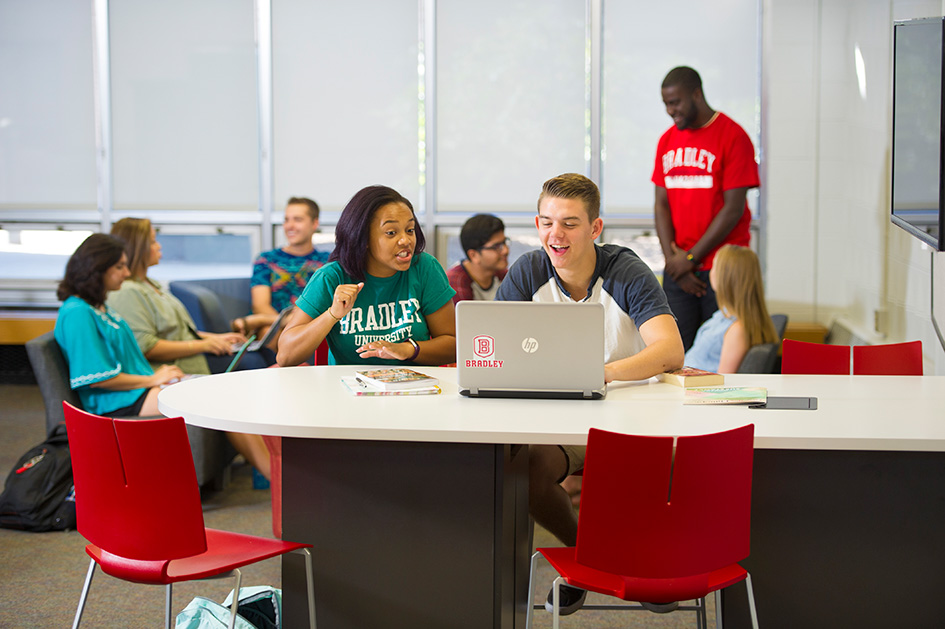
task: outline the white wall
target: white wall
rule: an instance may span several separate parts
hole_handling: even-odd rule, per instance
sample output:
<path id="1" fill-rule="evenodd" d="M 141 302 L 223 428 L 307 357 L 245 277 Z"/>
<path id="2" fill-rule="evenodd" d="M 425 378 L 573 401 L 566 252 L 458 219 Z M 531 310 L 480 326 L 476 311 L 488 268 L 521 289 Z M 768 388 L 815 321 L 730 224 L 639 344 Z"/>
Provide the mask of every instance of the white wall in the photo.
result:
<path id="1" fill-rule="evenodd" d="M 889 222 L 889 201 L 891 110 L 891 34 L 892 20 L 942 15 L 945 3 L 886 0 L 764 0 L 764 86 L 767 213 L 767 291 L 773 310 L 788 313 L 793 321 L 815 321 L 828 326 L 839 318 L 858 336 L 873 343 L 922 339 L 927 373 L 945 374 L 945 354 L 931 324 L 932 256 L 938 256 Z M 858 46 L 865 71 L 858 77 L 854 58 Z M 877 327 L 877 312 L 886 323 Z M 940 273 L 935 282 L 945 281 Z"/>

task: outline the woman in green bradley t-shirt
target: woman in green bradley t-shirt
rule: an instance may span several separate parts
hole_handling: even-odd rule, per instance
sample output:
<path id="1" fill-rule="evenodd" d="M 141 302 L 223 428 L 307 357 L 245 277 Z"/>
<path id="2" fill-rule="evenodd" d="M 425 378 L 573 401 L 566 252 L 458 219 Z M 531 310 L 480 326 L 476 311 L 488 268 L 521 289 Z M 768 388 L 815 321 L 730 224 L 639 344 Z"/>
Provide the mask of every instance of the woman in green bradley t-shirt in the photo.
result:
<path id="1" fill-rule="evenodd" d="M 370 186 L 356 193 L 346 206 L 336 226 L 336 245 L 327 264 L 316 271 L 296 303 L 297 310 L 293 312 L 282 334 L 279 346 L 278 363 L 283 366 L 300 364 L 327 338 L 331 364 L 374 364 L 393 365 L 407 363 L 437 365 L 455 362 L 455 324 L 452 297 L 454 293 L 442 268 L 434 257 L 424 252 L 425 240 L 409 201 L 392 189 L 384 186 Z"/>

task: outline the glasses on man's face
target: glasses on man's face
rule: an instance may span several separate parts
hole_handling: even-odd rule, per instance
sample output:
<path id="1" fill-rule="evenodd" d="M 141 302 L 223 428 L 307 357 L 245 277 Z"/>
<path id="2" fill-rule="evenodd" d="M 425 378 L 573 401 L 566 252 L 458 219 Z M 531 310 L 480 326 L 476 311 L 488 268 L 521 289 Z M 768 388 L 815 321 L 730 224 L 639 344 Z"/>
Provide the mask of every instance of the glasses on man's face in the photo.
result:
<path id="1" fill-rule="evenodd" d="M 510 238 L 506 237 L 501 241 L 497 243 L 491 245 L 485 246 L 479 248 L 480 251 L 486 250 L 493 251 L 498 251 L 504 248 L 506 249 L 510 247 L 509 246 Z"/>

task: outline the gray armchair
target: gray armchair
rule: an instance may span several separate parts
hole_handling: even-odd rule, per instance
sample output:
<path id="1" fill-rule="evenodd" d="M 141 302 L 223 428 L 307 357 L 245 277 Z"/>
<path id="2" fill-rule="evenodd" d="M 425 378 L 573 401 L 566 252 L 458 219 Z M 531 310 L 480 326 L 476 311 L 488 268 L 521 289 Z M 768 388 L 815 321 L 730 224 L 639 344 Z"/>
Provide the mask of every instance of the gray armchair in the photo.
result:
<path id="1" fill-rule="evenodd" d="M 26 342 L 25 347 L 38 385 L 43 399 L 46 413 L 46 431 L 48 435 L 57 424 L 64 422 L 63 400 L 79 408 L 83 408 L 78 394 L 70 387 L 68 365 L 52 332 L 48 332 Z"/>
<path id="2" fill-rule="evenodd" d="M 772 314 L 771 318 L 779 338 L 778 343 L 769 343 L 756 345 L 750 348 L 739 367 L 737 373 L 757 374 L 780 373 L 779 358 L 778 353 L 788 320 L 788 316 L 784 314 Z"/>
<path id="3" fill-rule="evenodd" d="M 78 408 L 83 409 L 79 395 L 70 387 L 68 364 L 52 332 L 48 332 L 27 342 L 25 346 L 45 405 L 47 434 L 59 423 L 64 421 L 62 402 L 66 401 Z M 227 470 L 236 453 L 223 432 L 188 425 L 187 429 L 199 485 L 222 489 L 227 479 Z"/>
<path id="4" fill-rule="evenodd" d="M 772 314 L 771 318 L 777 332 L 779 339 L 783 340 L 786 327 L 788 320 L 788 315 L 784 314 Z"/>
<path id="5" fill-rule="evenodd" d="M 746 374 L 769 374 L 778 372 L 777 366 L 778 352 L 781 343 L 767 343 L 755 345 L 749 349 L 739 366 L 737 373 Z"/>

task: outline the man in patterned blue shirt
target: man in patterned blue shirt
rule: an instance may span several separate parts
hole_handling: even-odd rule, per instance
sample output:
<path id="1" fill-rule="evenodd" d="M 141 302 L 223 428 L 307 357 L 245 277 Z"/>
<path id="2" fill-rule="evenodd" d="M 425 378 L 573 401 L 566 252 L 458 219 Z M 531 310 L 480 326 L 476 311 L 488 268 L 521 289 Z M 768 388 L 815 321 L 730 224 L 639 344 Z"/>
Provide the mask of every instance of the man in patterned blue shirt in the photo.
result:
<path id="1" fill-rule="evenodd" d="M 251 282 L 252 310 L 254 314 L 270 315 L 274 317 L 281 311 L 295 302 L 316 270 L 328 261 L 329 253 L 316 250 L 311 240 L 319 225 L 319 207 L 313 200 L 301 197 L 289 198 L 285 213 L 283 228 L 288 243 L 284 247 L 264 252 L 255 260 Z"/>

